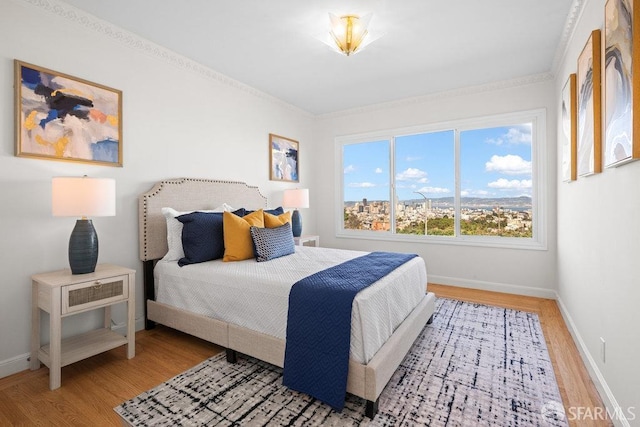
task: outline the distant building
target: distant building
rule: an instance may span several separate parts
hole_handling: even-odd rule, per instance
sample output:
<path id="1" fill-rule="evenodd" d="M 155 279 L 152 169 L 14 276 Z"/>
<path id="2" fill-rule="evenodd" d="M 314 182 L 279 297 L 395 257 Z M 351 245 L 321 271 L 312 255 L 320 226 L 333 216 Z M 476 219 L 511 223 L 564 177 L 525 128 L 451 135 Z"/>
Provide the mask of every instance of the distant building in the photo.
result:
<path id="1" fill-rule="evenodd" d="M 385 221 L 373 221 L 371 229 L 375 231 L 389 231 L 390 227 L 390 223 Z"/>

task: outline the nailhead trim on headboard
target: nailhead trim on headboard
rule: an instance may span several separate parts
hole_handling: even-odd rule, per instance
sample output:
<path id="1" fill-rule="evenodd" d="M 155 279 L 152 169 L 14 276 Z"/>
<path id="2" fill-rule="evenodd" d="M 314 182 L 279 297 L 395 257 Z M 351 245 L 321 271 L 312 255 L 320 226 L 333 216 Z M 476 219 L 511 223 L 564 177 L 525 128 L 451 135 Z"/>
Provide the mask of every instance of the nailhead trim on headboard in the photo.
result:
<path id="1" fill-rule="evenodd" d="M 179 178 L 164 180 L 157 183 L 147 192 L 139 196 L 139 232 L 140 260 L 145 261 L 161 258 L 166 252 L 166 223 L 161 211 L 161 207 L 171 207 L 178 210 L 212 209 L 225 202 L 237 208 L 244 207 L 252 209 L 267 207 L 267 198 L 261 194 L 258 188 L 239 181 L 216 180 L 193 178 Z"/>

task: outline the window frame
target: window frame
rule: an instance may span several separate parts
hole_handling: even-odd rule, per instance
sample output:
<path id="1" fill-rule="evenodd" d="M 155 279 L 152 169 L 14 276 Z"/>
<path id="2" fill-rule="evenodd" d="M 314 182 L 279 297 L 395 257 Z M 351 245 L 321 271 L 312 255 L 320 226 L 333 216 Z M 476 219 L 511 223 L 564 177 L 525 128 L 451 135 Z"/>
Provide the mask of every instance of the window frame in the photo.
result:
<path id="1" fill-rule="evenodd" d="M 538 109 L 443 122 L 439 123 L 384 130 L 336 137 L 334 141 L 335 151 L 336 220 L 335 237 L 340 238 L 351 238 L 375 240 L 491 247 L 522 249 L 547 250 L 547 168 L 545 160 L 547 156 L 546 148 L 547 144 L 546 109 Z M 532 134 L 531 153 L 533 186 L 531 190 L 532 204 L 532 224 L 533 234 L 531 238 L 470 235 L 461 235 L 460 230 L 461 207 L 460 132 L 486 128 L 515 125 L 528 122 L 532 123 Z M 395 138 L 414 134 L 447 131 L 454 130 L 454 180 L 455 236 L 415 235 L 395 233 L 396 207 L 391 201 L 395 200 L 396 187 Z M 390 214 L 390 232 L 365 230 L 344 229 L 344 168 L 343 147 L 351 144 L 373 142 L 381 140 L 389 140 L 389 155 L 390 173 L 389 186 Z"/>

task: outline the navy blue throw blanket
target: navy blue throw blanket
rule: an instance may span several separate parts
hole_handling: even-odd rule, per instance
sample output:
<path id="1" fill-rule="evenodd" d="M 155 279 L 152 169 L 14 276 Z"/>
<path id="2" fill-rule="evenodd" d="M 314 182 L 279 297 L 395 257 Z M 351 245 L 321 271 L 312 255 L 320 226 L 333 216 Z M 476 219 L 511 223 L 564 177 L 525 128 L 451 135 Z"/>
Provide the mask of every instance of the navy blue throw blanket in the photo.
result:
<path id="1" fill-rule="evenodd" d="M 336 410 L 341 412 L 345 400 L 350 348 L 352 303 L 357 293 L 372 284 L 417 255 L 385 252 L 373 252 L 364 256 L 353 259 L 311 275 L 295 283 L 290 291 L 289 300 L 283 384 L 292 389 L 306 393 L 328 404 Z"/>

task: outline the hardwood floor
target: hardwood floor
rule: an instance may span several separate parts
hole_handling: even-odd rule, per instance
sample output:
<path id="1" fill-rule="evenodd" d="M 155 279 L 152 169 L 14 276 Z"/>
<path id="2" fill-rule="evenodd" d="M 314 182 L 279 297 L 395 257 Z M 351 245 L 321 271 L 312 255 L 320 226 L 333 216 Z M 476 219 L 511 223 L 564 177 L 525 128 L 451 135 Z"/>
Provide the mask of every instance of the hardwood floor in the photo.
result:
<path id="1" fill-rule="evenodd" d="M 161 326 L 149 331 L 141 331 L 136 334 L 136 357 L 127 361 L 124 346 L 62 368 L 62 387 L 53 391 L 48 390 L 48 369 L 44 366 L 36 371 L 25 371 L 0 380 L 0 425 L 17 426 L 45 425 L 66 426 L 89 426 L 120 425 L 120 419 L 112 409 L 120 403 L 139 394 L 180 373 L 222 350 L 218 346 Z M 565 325 L 555 301 L 544 299 L 430 284 L 428 289 L 438 296 L 493 305 L 538 313 L 540 319 L 564 404 L 567 411 L 572 407 L 602 408 L 601 401 Z M 610 423 L 583 419 L 579 421 L 570 420 L 570 425 L 581 426 L 611 425 Z"/>

